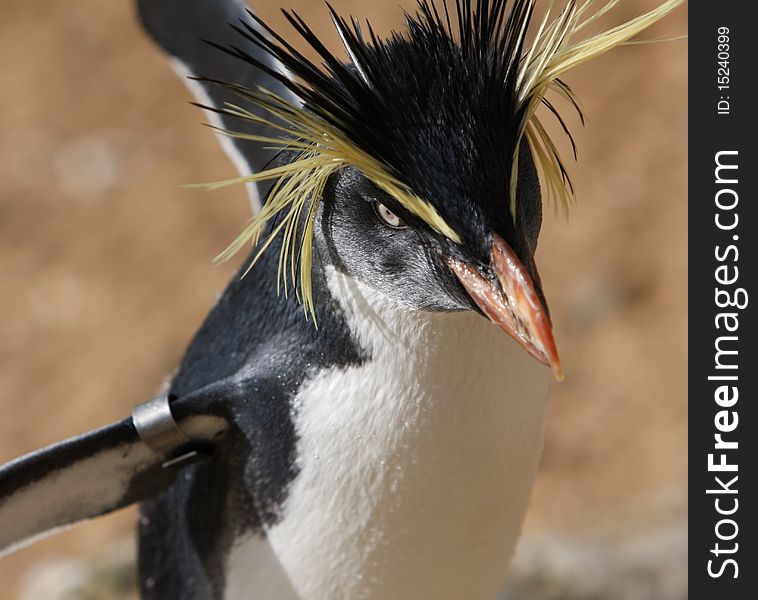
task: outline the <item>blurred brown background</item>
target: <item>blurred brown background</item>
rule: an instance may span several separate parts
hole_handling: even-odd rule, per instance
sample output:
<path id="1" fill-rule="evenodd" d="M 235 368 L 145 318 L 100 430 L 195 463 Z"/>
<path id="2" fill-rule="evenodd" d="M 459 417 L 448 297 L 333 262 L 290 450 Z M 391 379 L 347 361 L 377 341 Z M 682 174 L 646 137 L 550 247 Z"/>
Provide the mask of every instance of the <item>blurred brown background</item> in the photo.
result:
<path id="1" fill-rule="evenodd" d="M 188 104 L 190 95 L 138 28 L 130 2 L 4 0 L 0 34 L 0 391 L 0 463 L 36 448 L 125 416 L 134 404 L 152 396 L 176 366 L 188 341 L 233 272 L 233 265 L 213 266 L 210 260 L 235 236 L 248 216 L 248 203 L 242 187 L 211 193 L 182 189 L 180 184 L 223 179 L 235 175 L 198 110 Z M 566 372 L 566 381 L 553 387 L 542 468 L 513 577 L 512 598 L 686 598 L 686 402 L 687 236 L 686 177 L 687 71 L 686 42 L 621 48 L 571 73 L 567 79 L 582 100 L 589 121 L 585 129 L 571 118 L 580 153 L 578 165 L 570 164 L 579 199 L 568 222 L 547 212 L 538 259 Z M 57 535 L 0 562 L 0 598 L 59 598 L 48 590 L 73 585 L 71 598 L 115 598 L 103 589 L 128 588 L 132 577 L 128 562 L 135 512 L 127 510 Z M 284 31 L 279 5 L 295 9 L 337 49 L 323 3 L 304 0 L 257 0 L 259 14 Z M 402 12 L 396 1 L 333 0 L 337 10 L 369 17 L 380 32 L 401 24 Z M 686 5 L 652 31 L 651 36 L 686 33 Z M 628 0 L 611 13 L 613 23 L 654 6 L 655 0 Z M 93 577 L 93 564 L 116 570 L 86 592 L 75 582 Z"/>

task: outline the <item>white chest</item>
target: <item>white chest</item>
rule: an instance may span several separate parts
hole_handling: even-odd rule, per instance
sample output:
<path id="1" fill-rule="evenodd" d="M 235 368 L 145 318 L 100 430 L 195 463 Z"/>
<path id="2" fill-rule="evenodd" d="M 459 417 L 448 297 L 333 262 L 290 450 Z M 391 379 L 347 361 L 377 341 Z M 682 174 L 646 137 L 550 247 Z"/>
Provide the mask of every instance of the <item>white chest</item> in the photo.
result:
<path id="1" fill-rule="evenodd" d="M 540 455 L 549 373 L 503 333 L 478 315 L 400 312 L 347 280 L 334 276 L 331 282 L 345 308 L 349 322 L 373 356 L 361 367 L 323 372 L 302 386 L 296 408 L 299 476 L 292 483 L 281 521 L 266 533 L 272 550 L 300 596 L 308 600 L 337 599 L 491 598 L 499 588 L 524 517 Z M 242 542 L 231 557 L 238 562 L 246 550 Z"/>

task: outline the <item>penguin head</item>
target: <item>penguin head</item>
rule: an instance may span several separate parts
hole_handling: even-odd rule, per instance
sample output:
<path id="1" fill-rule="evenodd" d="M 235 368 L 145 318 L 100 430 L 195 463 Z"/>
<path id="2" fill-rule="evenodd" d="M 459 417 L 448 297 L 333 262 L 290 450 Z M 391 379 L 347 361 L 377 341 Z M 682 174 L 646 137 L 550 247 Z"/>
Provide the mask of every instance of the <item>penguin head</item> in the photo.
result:
<path id="1" fill-rule="evenodd" d="M 564 164 L 542 121 L 553 116 L 575 146 L 563 119 L 547 95 L 557 96 L 582 115 L 575 95 L 559 77 L 570 69 L 628 40 L 675 8 L 682 0 L 667 0 L 660 7 L 605 32 L 584 36 L 578 34 L 619 1 L 613 0 L 600 8 L 568 1 L 558 14 L 545 13 L 529 46 L 525 43 L 537 0 L 476 0 L 441 4 L 441 11 L 431 0 L 418 0 L 418 12 L 406 16 L 406 31 L 380 40 L 369 25 L 366 37 L 356 19 L 349 23 L 329 8 L 349 61 L 345 62 L 330 52 L 301 18 L 285 10 L 285 17 L 322 60 L 320 65 L 309 60 L 252 13 L 260 28 L 241 21 L 240 34 L 286 68 L 287 76 L 238 47 L 221 49 L 263 70 L 287 88 L 301 102 L 297 105 L 265 89 L 252 90 L 219 81 L 241 98 L 241 105 L 227 105 L 224 114 L 265 125 L 282 135 L 252 138 L 281 148 L 284 159 L 266 171 L 249 176 L 246 181 L 275 180 L 260 215 L 227 250 L 226 257 L 255 240 L 263 253 L 275 237 L 282 236 L 280 272 L 299 288 L 306 314 L 316 318 L 311 289 L 311 270 L 331 264 L 409 309 L 433 311 L 477 310 L 500 326 L 532 355 L 562 376 L 548 311 L 534 257 L 541 223 L 542 205 L 538 169 L 547 193 L 566 209 L 574 192 Z"/>
<path id="2" fill-rule="evenodd" d="M 526 268 L 531 281 L 539 281 L 533 258 L 541 223 L 542 203 L 537 172 L 527 143 L 517 146 L 519 114 L 506 60 L 498 65 L 494 56 L 484 57 L 474 48 L 464 49 L 441 24 L 433 28 L 430 14 L 426 20 L 409 19 L 408 36 L 395 36 L 382 45 L 365 47 L 363 56 L 347 71 L 367 89 L 351 107 L 359 115 L 354 121 L 364 123 L 356 143 L 379 156 L 401 182 L 434 213 L 436 220 L 425 219 L 354 166 L 343 167 L 329 180 L 322 197 L 321 232 L 334 265 L 409 308 L 425 310 L 462 310 L 477 306 L 463 288 L 451 265 L 468 264 L 493 281 L 493 244 L 508 248 Z M 511 202 L 512 167 L 516 151 L 519 155 L 515 202 Z M 332 78 L 335 93 L 349 94 L 348 86 Z M 349 33 L 335 20 L 346 41 Z M 534 290 L 545 305 L 539 284 Z"/>

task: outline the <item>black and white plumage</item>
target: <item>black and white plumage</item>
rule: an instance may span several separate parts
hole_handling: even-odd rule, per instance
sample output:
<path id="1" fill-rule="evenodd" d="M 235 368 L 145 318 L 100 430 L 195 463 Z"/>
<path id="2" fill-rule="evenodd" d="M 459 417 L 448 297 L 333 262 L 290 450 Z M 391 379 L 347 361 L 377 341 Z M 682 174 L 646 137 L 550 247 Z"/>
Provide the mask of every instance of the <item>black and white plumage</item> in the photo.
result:
<path id="1" fill-rule="evenodd" d="M 212 73 L 214 77 L 250 87 L 262 85 L 275 92 L 296 101 L 280 83 L 260 70 L 240 69 L 239 60 L 213 52 L 200 40 L 237 40 L 229 24 L 253 21 L 245 10 L 246 6 L 242 0 L 225 0 L 221 3 L 210 0 L 193 0 L 191 6 L 178 0 L 154 0 L 137 3 L 140 20 L 145 30 L 169 57 L 171 66 L 199 101 L 207 105 L 220 107 L 234 99 L 234 95 L 221 87 L 196 81 L 192 77 L 204 73 Z M 218 136 L 222 147 L 241 175 L 262 171 L 275 154 L 263 144 L 255 141 L 233 140 L 224 136 Z M 222 128 L 239 128 L 243 131 L 253 132 L 252 128 L 237 120 L 230 120 L 208 112 L 211 123 Z M 260 211 L 261 199 L 265 197 L 269 186 L 257 186 L 250 184 L 248 188 L 253 212 Z M 258 58 L 271 69 L 282 69 L 273 57 L 260 53 Z M 254 132 L 274 134 L 273 130 L 265 128 L 254 128 Z"/>
<path id="2" fill-rule="evenodd" d="M 520 96 L 517 81 L 531 2 L 483 2 L 439 11 L 422 1 L 419 16 L 408 18 L 408 33 L 383 42 L 332 14 L 352 62 L 345 66 L 329 53 L 295 14 L 288 18 L 325 61 L 326 72 L 306 60 L 261 22 L 242 21 L 238 37 L 210 40 L 252 71 L 271 77 L 304 101 L 306 112 L 360 154 L 348 156 L 328 178 L 319 204 L 313 203 L 313 263 L 311 292 L 318 329 L 302 318 L 296 297 L 277 294 L 277 270 L 291 267 L 276 251 L 288 243 L 277 236 L 246 275 L 233 281 L 192 344 L 171 389 L 179 396 L 220 379 L 229 379 L 250 400 L 232 404 L 239 429 L 220 450 L 221 460 L 200 466 L 160 498 L 143 506 L 141 575 L 146 598 L 198 598 L 488 598 L 496 594 L 518 535 L 539 459 L 549 372 L 476 312 L 485 312 L 545 363 L 560 371 L 534 258 L 541 220 L 541 196 L 533 155 L 545 162 L 543 145 L 520 144 L 530 108 Z M 289 115 L 278 100 L 213 73 L 197 72 L 204 84 L 239 94 L 231 104 L 211 106 L 224 118 L 240 117 L 249 126 L 264 123 L 243 118 L 250 105 Z M 369 178 L 374 158 L 419 201 L 432 204 L 432 219 L 383 185 L 387 171 Z M 274 231 L 290 200 L 286 203 L 255 231 L 256 237 Z M 311 126 L 297 115 L 284 124 L 307 139 Z M 267 63 L 273 56 L 298 77 L 293 81 Z M 285 162 L 301 149 L 283 144 Z M 305 232 L 306 208 L 293 219 Z M 292 245 L 292 285 L 299 283 Z M 559 81 L 557 89 L 573 102 L 573 94 Z M 458 235 L 453 243 L 437 219 Z M 517 199 L 510 197 L 516 171 Z M 240 124 L 226 128 L 237 136 Z"/>
<path id="3" fill-rule="evenodd" d="M 200 393 L 203 412 L 226 424 L 212 458 L 168 479 L 103 502 L 100 513 L 167 488 L 142 504 L 140 523 L 140 579 L 144 598 L 487 598 L 495 595 L 518 537 L 542 447 L 542 430 L 550 370 L 562 374 L 534 256 L 543 213 L 538 168 L 544 172 L 548 188 L 563 194 L 569 185 L 563 164 L 534 112 L 541 102 L 564 123 L 544 94 L 551 90 L 576 105 L 575 97 L 557 75 L 636 34 L 680 3 L 673 0 L 616 32 L 571 45 L 589 6 L 569 1 L 565 10 L 539 24 L 537 42 L 527 49 L 525 39 L 534 1 L 466 0 L 440 8 L 419 1 L 420 15 L 408 17 L 408 32 L 383 42 L 332 14 L 350 59 L 346 66 L 327 51 L 296 15 L 289 20 L 326 62 L 326 71 L 310 63 L 235 0 L 191 2 L 139 0 L 139 11 L 147 31 L 183 70 L 196 77 L 191 85 L 228 137 L 224 144 L 250 187 L 259 216 L 237 246 L 255 239 L 254 265 L 233 279 L 191 344 L 169 390 L 178 410 Z M 128 426 L 123 427 L 129 447 L 142 451 Z M 99 514 L 94 506 L 76 518 Z"/>
<path id="4" fill-rule="evenodd" d="M 314 234 L 313 294 L 318 328 L 305 319 L 296 298 L 276 294 L 278 251 L 270 248 L 248 274 L 233 281 L 194 340 L 170 389 L 179 397 L 224 378 L 250 401 L 229 401 L 238 428 L 219 449 L 220 460 L 197 466 L 158 499 L 142 507 L 140 573 L 146 598 L 350 598 L 487 597 L 497 591 L 525 511 L 542 443 L 542 428 L 549 373 L 496 328 L 471 311 L 475 306 L 444 261 L 447 241 L 431 234 L 420 220 L 349 165 L 328 181 Z M 487 91 L 498 104 L 468 111 L 469 123 L 461 128 L 466 103 L 445 101 L 445 90 L 459 98 L 471 80 L 453 81 L 455 67 L 435 78 L 425 74 L 442 56 L 417 54 L 411 45 L 396 43 L 409 87 L 385 116 L 416 99 L 422 121 L 396 124 L 410 137 L 430 138 L 431 146 L 389 147 L 401 160 L 416 161 L 419 179 L 410 185 L 428 198 L 460 192 L 460 215 L 445 214 L 467 238 L 468 261 L 489 262 L 492 231 L 509 235 L 506 169 L 496 163 L 483 170 L 483 154 L 466 154 L 466 147 L 488 139 L 481 151 L 508 161 L 508 141 L 490 130 L 493 118 L 511 109 L 495 88 Z M 536 245 L 541 216 L 539 186 L 527 151 L 520 186 L 524 247 Z M 376 213 L 380 202 L 409 225 L 404 229 L 386 225 Z M 238 47 L 247 41 L 232 31 L 217 45 Z M 375 118 L 377 141 L 386 124 Z M 422 86 L 428 90 L 427 105 L 417 96 Z M 482 210 L 465 210 L 465 202 L 475 202 Z"/>

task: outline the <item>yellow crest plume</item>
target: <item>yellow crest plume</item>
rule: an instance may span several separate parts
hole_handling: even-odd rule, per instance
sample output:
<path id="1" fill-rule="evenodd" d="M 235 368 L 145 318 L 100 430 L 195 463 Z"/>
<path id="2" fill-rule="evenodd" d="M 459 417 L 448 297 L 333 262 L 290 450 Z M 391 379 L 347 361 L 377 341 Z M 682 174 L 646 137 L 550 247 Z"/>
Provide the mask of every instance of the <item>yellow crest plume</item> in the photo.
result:
<path id="1" fill-rule="evenodd" d="M 259 135 L 223 130 L 226 135 L 263 142 L 280 151 L 281 161 L 258 173 L 205 186 L 211 189 L 236 183 L 274 181 L 262 210 L 219 258 L 227 259 L 249 244 L 258 244 L 248 271 L 278 236 L 282 235 L 277 286 L 287 294 L 290 281 L 308 316 L 316 317 L 311 281 L 314 222 L 328 179 L 343 167 L 351 165 L 437 233 L 461 244 L 462 238 L 433 205 L 442 199 L 419 197 L 382 143 L 385 132 L 373 130 L 372 112 L 391 89 L 381 79 L 390 78 L 393 67 L 393 45 L 406 38 L 396 33 L 388 40 L 379 40 L 368 25 L 371 43 L 366 42 L 356 19 L 350 25 L 330 8 L 331 15 L 351 62 L 346 64 L 331 54 L 295 13 L 283 12 L 295 29 L 325 61 L 322 67 L 311 63 L 252 13 L 258 29 L 241 20 L 240 34 L 284 65 L 294 75 L 290 79 L 238 48 L 219 48 L 265 71 L 300 98 L 304 105 L 295 104 L 263 88 L 247 89 L 234 83 L 206 80 L 227 87 L 239 96 L 240 104 L 227 104 L 220 112 L 277 131 L 279 135 Z M 567 0 L 562 10 L 554 15 L 553 0 L 549 1 L 530 48 L 524 47 L 536 0 L 495 0 L 456 0 L 456 27 L 452 26 L 447 1 L 442 1 L 442 16 L 431 0 L 418 0 L 419 14 L 407 17 L 412 42 L 442 44 L 466 55 L 501 84 L 510 113 L 501 116 L 511 124 L 509 162 L 503 165 L 510 183 L 509 208 L 515 221 L 519 146 L 525 138 L 542 173 L 548 196 L 557 198 L 566 211 L 574 191 L 559 153 L 536 112 L 544 104 L 571 137 L 560 115 L 545 96 L 551 91 L 569 101 L 581 116 L 578 99 L 560 77 L 570 69 L 624 43 L 669 13 L 685 0 L 668 0 L 649 12 L 606 31 L 582 38 L 583 30 L 622 1 L 608 0 L 598 8 L 596 0 Z M 244 102 L 263 110 L 263 117 L 243 107 Z"/>
<path id="2" fill-rule="evenodd" d="M 566 213 L 574 191 L 557 150 L 542 124 L 536 112 L 540 104 L 545 104 L 558 119 L 565 130 L 565 125 L 551 105 L 544 97 L 551 90 L 570 101 L 581 115 L 578 100 L 569 87 L 559 79 L 567 71 L 627 42 L 679 6 L 685 0 L 668 0 L 656 8 L 625 23 L 588 37 L 580 37 L 583 30 L 619 4 L 623 0 L 608 0 L 598 9 L 596 0 L 587 0 L 580 5 L 574 0 L 569 0 L 559 14 L 552 18 L 554 0 L 549 0 L 545 13 L 537 31 L 533 44 L 522 60 L 517 83 L 519 108 L 524 111 L 522 135 L 526 138 L 541 168 L 549 196 L 559 199 Z M 511 214 L 516 215 L 516 172 L 511 178 Z M 513 170 L 518 166 L 514 161 Z"/>

